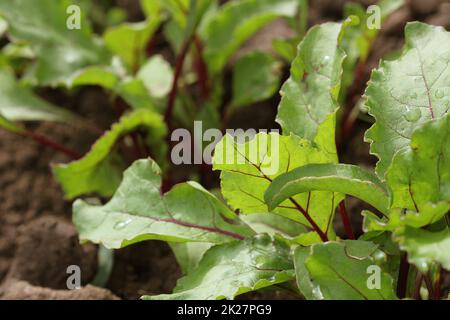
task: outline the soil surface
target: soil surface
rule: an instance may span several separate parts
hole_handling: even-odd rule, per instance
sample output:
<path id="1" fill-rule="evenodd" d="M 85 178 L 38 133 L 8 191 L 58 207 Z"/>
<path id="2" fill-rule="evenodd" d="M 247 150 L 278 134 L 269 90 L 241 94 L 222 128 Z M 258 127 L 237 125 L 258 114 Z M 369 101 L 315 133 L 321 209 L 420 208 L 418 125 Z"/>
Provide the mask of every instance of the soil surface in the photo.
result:
<path id="1" fill-rule="evenodd" d="M 150 241 L 115 251 L 114 268 L 105 290 L 88 285 L 97 274 L 97 247 L 91 244 L 79 245 L 76 231 L 71 223 L 71 203 L 65 201 L 61 189 L 53 179 L 49 164 L 59 162 L 66 162 L 71 160 L 22 138 L 0 130 L 0 299 L 136 299 L 144 294 L 170 293 L 181 273 L 170 249 L 164 242 Z M 387 20 L 380 36 L 375 43 L 369 62 L 365 67 L 365 82 L 382 55 L 400 49 L 403 43 L 403 29 L 406 21 L 419 20 L 450 28 L 450 1 L 436 0 L 413 0 Z M 102 90 L 95 88 L 85 88 L 70 95 L 59 91 L 46 91 L 41 94 L 55 104 L 74 110 L 103 128 L 107 128 L 114 120 L 110 98 Z M 35 131 L 50 136 L 80 152 L 86 152 L 98 136 L 80 129 L 52 124 L 33 124 L 30 128 Z M 363 142 L 363 133 L 371 124 L 358 121 L 350 138 L 343 142 L 341 161 L 373 167 L 375 159 L 368 155 L 368 145 Z M 273 121 L 278 103 L 278 97 L 266 102 L 249 108 L 231 122 L 230 126 L 266 128 L 277 127 Z M 293 30 L 278 20 L 261 31 L 246 44 L 238 55 L 256 48 L 271 51 L 271 39 L 278 37 L 288 37 Z M 344 0 L 313 0 L 311 5 L 310 24 L 341 19 Z M 77 265 L 81 267 L 83 289 L 74 291 L 66 290 L 67 269 L 68 265 Z M 261 299 L 289 299 L 294 297 L 276 289 L 246 295 L 242 298 Z M 349 207 L 356 230 L 360 229 L 359 213 L 363 207 L 358 201 L 350 200 Z M 134 1 L 119 1 L 124 7 L 130 8 L 133 17 L 139 17 Z M 360 0 L 367 6 L 376 1 Z"/>

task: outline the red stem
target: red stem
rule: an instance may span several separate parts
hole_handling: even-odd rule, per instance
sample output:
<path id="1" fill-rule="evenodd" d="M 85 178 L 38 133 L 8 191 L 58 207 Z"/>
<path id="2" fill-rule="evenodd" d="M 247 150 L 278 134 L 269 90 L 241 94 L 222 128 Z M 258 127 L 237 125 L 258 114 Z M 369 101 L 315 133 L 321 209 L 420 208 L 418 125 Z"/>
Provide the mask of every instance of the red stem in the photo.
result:
<path id="1" fill-rule="evenodd" d="M 350 240 L 354 240 L 356 239 L 352 228 L 351 221 L 348 214 L 347 210 L 346 209 L 345 202 L 344 200 L 340 202 L 339 206 L 339 210 L 342 221 L 346 232 L 348 237 Z"/>
<path id="2" fill-rule="evenodd" d="M 40 134 L 29 131 L 24 131 L 21 136 L 27 137 L 44 146 L 66 155 L 71 158 L 75 160 L 80 158 L 83 156 L 77 152 L 70 149 Z"/>
<path id="3" fill-rule="evenodd" d="M 356 118 L 351 117 L 353 109 L 357 101 L 356 99 L 359 95 L 363 89 L 364 80 L 365 72 L 364 74 L 365 66 L 365 61 L 360 61 L 356 68 L 355 74 L 355 78 L 352 85 L 349 89 L 347 96 L 341 123 L 341 130 L 339 139 L 337 143 L 338 145 L 338 149 L 342 149 L 343 144 L 346 140 L 352 133 Z"/>
<path id="4" fill-rule="evenodd" d="M 397 296 L 401 299 L 407 298 L 406 297 L 406 293 L 407 287 L 408 277 L 410 266 L 407 259 L 407 254 L 403 253 L 401 258 L 397 286 Z"/>
<path id="5" fill-rule="evenodd" d="M 306 210 L 304 210 L 302 206 L 300 206 L 296 200 L 291 197 L 289 199 L 294 205 L 303 215 L 311 225 L 314 230 L 319 236 L 323 242 L 325 242 L 329 241 L 328 237 L 320 228 L 315 222 Z"/>
<path id="6" fill-rule="evenodd" d="M 165 121 L 168 127 L 170 133 L 172 129 L 172 119 L 173 109 L 175 104 L 178 88 L 178 82 L 182 74 L 183 65 L 191 44 L 193 38 L 192 34 L 185 42 L 182 47 L 180 52 L 176 60 L 174 75 L 172 86 L 168 99 L 167 105 L 165 113 Z"/>
<path id="7" fill-rule="evenodd" d="M 196 49 L 197 55 L 194 64 L 197 74 L 201 92 L 203 100 L 207 100 L 209 96 L 209 87 L 208 70 L 207 66 L 203 57 L 203 45 L 200 39 L 197 35 L 194 35 L 194 44 Z"/>

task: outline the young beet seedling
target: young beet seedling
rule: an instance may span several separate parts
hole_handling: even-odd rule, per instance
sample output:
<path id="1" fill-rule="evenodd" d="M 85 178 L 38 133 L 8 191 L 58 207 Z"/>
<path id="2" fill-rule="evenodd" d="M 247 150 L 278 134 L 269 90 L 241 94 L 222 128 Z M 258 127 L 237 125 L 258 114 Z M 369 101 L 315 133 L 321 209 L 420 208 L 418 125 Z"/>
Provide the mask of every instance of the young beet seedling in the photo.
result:
<path id="1" fill-rule="evenodd" d="M 37 57 L 37 65 L 48 72 L 28 74 L 39 85 L 74 87 L 84 85 L 99 85 L 123 99 L 132 108 L 95 143 L 90 152 L 77 161 L 53 167 L 55 175 L 69 200 L 93 193 L 111 198 L 105 205 L 94 205 L 80 198 L 73 203 L 73 220 L 81 239 L 116 249 L 151 239 L 166 241 L 170 244 L 185 274 L 171 294 L 143 297 L 147 299 L 232 299 L 238 295 L 274 285 L 288 287 L 301 297 L 308 299 L 441 299 L 449 296 L 443 289 L 442 278 L 450 269 L 450 114 L 450 33 L 441 28 L 416 22 L 408 24 L 405 31 L 406 44 L 401 55 L 394 60 L 384 61 L 373 72 L 365 93 L 365 105 L 376 123 L 365 133 L 372 152 L 379 160 L 374 173 L 353 165 L 339 163 L 336 145 L 336 123 L 342 112 L 344 128 L 351 127 L 348 110 L 340 110 L 355 73 L 368 56 L 358 45 L 365 40 L 368 48 L 377 34 L 361 22 L 367 17 L 352 6 L 351 16 L 342 23 L 327 23 L 315 26 L 305 34 L 304 25 L 299 32 L 301 39 L 291 65 L 290 76 L 282 87 L 277 119 L 283 134 L 261 132 L 249 141 L 238 141 L 228 134 L 216 145 L 212 163 L 213 169 L 221 172 L 221 197 L 196 182 L 173 184 L 167 150 L 170 146 L 168 133 L 179 126 L 191 127 L 196 120 L 206 122 L 208 128 L 225 128 L 214 119 L 220 119 L 221 81 L 226 63 L 235 51 L 251 34 L 275 17 L 296 18 L 299 8 L 305 10 L 308 2 L 295 0 L 236 0 L 218 8 L 215 1 L 190 1 L 186 8 L 181 1 L 175 6 L 153 1 L 141 1 L 148 18 L 146 22 L 132 27 L 127 24 L 108 29 L 100 42 L 88 31 L 62 30 L 39 16 L 35 20 L 75 43 L 76 62 L 69 68 L 51 64 L 42 57 L 61 54 L 14 22 L 26 11 L 33 16 L 33 2 L 17 1 L 0 5 L 0 12 L 8 22 L 12 38 L 27 40 Z M 270 97 L 279 80 L 271 71 L 278 63 L 273 57 L 258 53 L 244 57 L 236 66 L 232 102 L 224 113 L 226 120 L 241 107 Z M 161 56 L 143 59 L 146 44 L 165 18 L 167 11 L 173 18 L 167 32 L 177 57 L 173 73 Z M 355 240 L 345 206 L 346 195 L 358 198 L 371 206 L 373 211 L 364 211 L 364 234 Z M 128 133 L 140 151 L 138 159 L 122 173 L 127 164 L 117 144 Z M 191 57 L 199 94 L 188 95 L 180 84 L 185 73 L 187 57 Z M 0 126 L 26 136 L 30 133 L 10 120 L 28 120 L 1 109 Z M 32 120 L 66 120 L 74 115 L 57 112 L 53 106 L 39 104 L 41 112 Z M 333 229 L 333 217 L 338 209 L 351 240 L 341 240 Z M 402 1 L 387 0 L 379 2 L 383 19 L 401 5 Z M 244 76 L 260 72 L 264 90 L 253 88 L 255 80 Z M 65 6 L 46 0 L 49 9 L 62 13 Z M 5 73 L 11 87 L 18 85 L 10 73 Z M 198 98 L 202 109 L 190 108 Z M 191 109 L 184 113 L 177 108 L 185 104 Z M 36 99 L 27 88 L 26 95 Z M 288 42 L 277 44 L 286 49 Z"/>
<path id="2" fill-rule="evenodd" d="M 151 299 L 191 299 L 232 298 L 242 293 L 280 283 L 296 280 L 300 294 L 309 299 L 391 299 L 420 296 L 421 286 L 427 286 L 429 298 L 445 298 L 440 285 L 441 272 L 450 268 L 449 249 L 450 238 L 449 219 L 450 182 L 449 109 L 448 66 L 450 35 L 445 29 L 412 22 L 406 28 L 406 44 L 402 54 L 397 60 L 383 62 L 373 73 L 366 92 L 368 109 L 377 121 L 365 136 L 371 143 L 371 151 L 379 157 L 376 173 L 368 172 L 356 166 L 338 163 L 334 143 L 336 100 L 333 91 L 339 84 L 345 53 L 340 47 L 348 24 L 331 23 L 313 27 L 299 46 L 297 56 L 292 65 L 291 77 L 284 85 L 277 119 L 283 129 L 283 136 L 261 133 L 244 146 L 238 145 L 231 136 L 226 136 L 215 148 L 214 169 L 221 171 L 221 191 L 230 207 L 241 212 L 237 215 L 197 183 L 190 182 L 178 185 L 162 196 L 160 190 L 160 170 L 153 160 L 139 160 L 126 171 L 121 185 L 109 203 L 103 206 L 91 206 L 80 200 L 74 203 L 74 222 L 80 232 L 80 238 L 116 248 L 147 239 L 160 239 L 173 242 L 183 242 L 195 247 L 197 242 L 209 243 L 212 247 L 206 251 L 193 269 L 178 282 L 173 294 L 147 297 Z M 336 237 L 331 223 L 336 209 L 347 194 L 356 197 L 373 206 L 376 213 L 365 211 L 364 234 L 357 240 L 342 241 Z M 262 163 L 278 155 L 278 172 L 266 173 Z M 272 154 L 270 147 L 277 139 L 279 155 Z M 241 155 L 245 163 L 223 160 L 231 154 L 234 160 Z M 260 157 L 253 163 L 250 150 L 257 150 Z M 263 232 L 257 227 L 262 221 L 267 227 Z"/>

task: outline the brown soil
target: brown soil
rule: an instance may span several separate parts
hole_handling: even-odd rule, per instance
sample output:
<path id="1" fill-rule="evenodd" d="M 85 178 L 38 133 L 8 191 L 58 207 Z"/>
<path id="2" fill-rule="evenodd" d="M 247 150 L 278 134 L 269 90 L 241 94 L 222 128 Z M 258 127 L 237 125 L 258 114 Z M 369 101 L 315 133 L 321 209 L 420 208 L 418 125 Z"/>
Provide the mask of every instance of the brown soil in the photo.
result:
<path id="1" fill-rule="evenodd" d="M 89 286 L 77 291 L 66 291 L 66 267 L 75 263 L 81 267 L 83 285 L 87 285 L 95 277 L 97 264 L 96 248 L 92 245 L 79 245 L 75 228 L 71 224 L 71 204 L 63 200 L 63 194 L 51 175 L 49 164 L 53 162 L 68 162 L 66 158 L 21 138 L 0 130 L 0 298 L 7 299 L 113 299 L 118 298 L 135 299 L 144 294 L 169 293 L 181 274 L 173 255 L 165 242 L 149 241 L 116 251 L 113 271 L 107 287 L 110 291 Z M 395 14 L 387 21 L 380 37 L 376 42 L 369 62 L 366 68 L 366 77 L 383 55 L 401 47 L 403 30 L 406 21 L 418 19 L 450 28 L 450 2 L 439 0 L 411 0 L 408 6 Z M 42 92 L 43 96 L 59 105 L 74 110 L 106 129 L 114 120 L 110 100 L 100 89 L 85 88 L 70 97 L 60 92 Z M 33 125 L 32 129 L 49 136 L 81 152 L 86 152 L 96 136 L 80 129 L 52 124 Z M 351 141 L 346 142 L 344 161 L 371 166 L 374 159 L 368 156 L 368 146 L 363 141 L 363 132 L 370 126 L 365 123 L 358 123 Z M 273 99 L 263 106 L 259 105 L 242 112 L 243 116 L 233 120 L 233 124 L 244 128 L 254 126 L 248 123 L 248 119 L 258 119 L 258 127 L 272 128 L 278 99 Z M 313 0 L 311 9 L 310 24 L 342 18 L 342 0 Z M 288 36 L 290 32 L 285 25 L 276 22 L 272 26 L 267 27 L 244 46 L 245 52 L 256 47 L 269 51 L 271 41 L 264 41 L 275 36 Z M 276 290 L 271 290 L 243 296 L 254 299 L 287 299 L 293 297 Z M 352 201 L 351 212 L 354 217 L 358 217 L 362 206 Z M 360 0 L 367 5 L 375 1 Z M 266 121 L 268 113 L 271 119 Z"/>

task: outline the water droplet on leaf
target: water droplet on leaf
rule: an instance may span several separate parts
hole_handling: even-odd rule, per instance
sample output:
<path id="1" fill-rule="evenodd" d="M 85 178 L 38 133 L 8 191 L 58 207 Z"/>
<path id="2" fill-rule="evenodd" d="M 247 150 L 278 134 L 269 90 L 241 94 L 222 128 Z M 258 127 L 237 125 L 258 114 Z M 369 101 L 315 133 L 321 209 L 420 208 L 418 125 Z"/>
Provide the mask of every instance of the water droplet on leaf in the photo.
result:
<path id="1" fill-rule="evenodd" d="M 123 229 L 132 222 L 132 219 L 128 219 L 124 221 L 120 221 L 115 224 L 113 228 L 116 230 L 120 230 Z"/>
<path id="2" fill-rule="evenodd" d="M 409 107 L 406 107 L 406 112 L 405 110 L 404 118 L 409 122 L 415 122 L 419 120 L 421 116 L 421 112 L 419 108 L 415 108 L 413 109 Z"/>
<path id="3" fill-rule="evenodd" d="M 445 96 L 445 92 L 441 89 L 437 89 L 435 93 L 435 97 L 438 99 L 440 99 L 444 97 Z"/>

